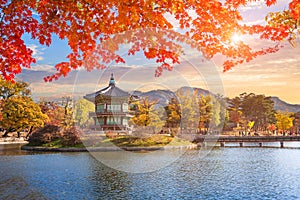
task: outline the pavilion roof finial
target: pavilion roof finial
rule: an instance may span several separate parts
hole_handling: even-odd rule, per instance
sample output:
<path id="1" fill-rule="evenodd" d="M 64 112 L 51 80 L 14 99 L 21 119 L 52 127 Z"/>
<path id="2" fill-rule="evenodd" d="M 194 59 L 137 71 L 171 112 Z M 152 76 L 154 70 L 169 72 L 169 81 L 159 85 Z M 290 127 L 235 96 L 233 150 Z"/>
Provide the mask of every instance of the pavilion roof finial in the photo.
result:
<path id="1" fill-rule="evenodd" d="M 109 82 L 109 86 L 115 86 L 115 82 L 114 77 L 112 72 L 111 77 Z"/>

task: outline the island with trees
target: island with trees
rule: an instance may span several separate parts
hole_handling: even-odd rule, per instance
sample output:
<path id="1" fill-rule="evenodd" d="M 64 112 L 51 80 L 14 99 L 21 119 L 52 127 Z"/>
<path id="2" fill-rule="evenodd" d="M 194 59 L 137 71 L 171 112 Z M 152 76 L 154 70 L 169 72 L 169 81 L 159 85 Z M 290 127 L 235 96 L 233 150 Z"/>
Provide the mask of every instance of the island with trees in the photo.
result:
<path id="1" fill-rule="evenodd" d="M 204 94 L 201 89 L 184 87 L 172 92 L 174 96 L 169 98 L 165 105 L 158 103 L 159 99 L 155 99 L 155 95 L 147 97 L 143 96 L 130 101 L 128 107 L 130 116 L 127 129 L 108 129 L 104 131 L 95 127 L 93 118 L 91 114 L 95 112 L 95 105 L 83 98 L 75 101 L 69 97 L 63 97 L 54 101 L 47 101 L 43 99 L 33 102 L 28 84 L 22 81 L 13 83 L 1 79 L 1 118 L 0 125 L 3 131 L 2 137 L 21 137 L 28 141 L 30 146 L 57 147 L 75 147 L 79 148 L 94 147 L 108 147 L 113 144 L 122 147 L 155 147 L 164 146 L 170 143 L 177 145 L 189 145 L 193 141 L 186 141 L 185 135 L 191 134 L 202 135 L 207 135 L 264 136 L 280 136 L 299 135 L 300 131 L 300 112 L 286 112 L 274 109 L 274 102 L 270 96 L 243 93 L 233 98 L 227 98 L 207 92 Z"/>

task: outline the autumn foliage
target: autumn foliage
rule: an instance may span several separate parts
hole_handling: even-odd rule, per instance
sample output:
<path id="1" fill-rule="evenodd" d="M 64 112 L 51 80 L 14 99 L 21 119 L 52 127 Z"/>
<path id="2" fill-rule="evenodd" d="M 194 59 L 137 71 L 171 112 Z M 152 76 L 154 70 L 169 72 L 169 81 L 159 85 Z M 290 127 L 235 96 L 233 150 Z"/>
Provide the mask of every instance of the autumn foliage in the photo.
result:
<path id="1" fill-rule="evenodd" d="M 64 128 L 53 125 L 45 125 L 47 126 L 43 127 L 32 133 L 28 140 L 31 145 L 41 145 L 49 143 L 54 142 L 60 141 L 62 146 L 73 146 L 81 143 L 80 137 L 83 133 L 81 130 L 74 127 L 68 128 Z"/>
<path id="2" fill-rule="evenodd" d="M 64 118 L 64 109 L 57 104 L 58 103 L 52 102 L 42 101 L 38 103 L 41 109 L 42 113 L 46 114 L 49 118 L 49 120 L 45 123 L 46 125 L 61 126 Z"/>
<path id="3" fill-rule="evenodd" d="M 3 106 L 4 104 L 2 100 L 0 100 L 0 120 L 2 120 L 2 114 Z"/>
<path id="4" fill-rule="evenodd" d="M 258 25 L 247 25 L 242 23 L 242 18 L 238 8 L 254 0 L 202 0 L 198 1 L 188 0 L 147 0 L 143 1 L 121 0 L 100 1 L 90 0 L 80 0 L 76 1 L 62 0 L 0 0 L 0 70 L 3 77 L 8 80 L 12 80 L 15 74 L 21 73 L 22 68 L 29 68 L 35 61 L 32 50 L 24 43 L 23 36 L 27 34 L 40 43 L 47 46 L 51 45 L 53 35 L 57 35 L 61 40 L 67 40 L 71 50 L 66 61 L 56 64 L 57 73 L 44 79 L 48 81 L 67 75 L 73 69 L 83 67 L 87 70 L 106 67 L 111 62 L 124 62 L 124 58 L 117 52 L 122 44 L 131 44 L 127 55 L 133 55 L 141 51 L 149 59 L 154 59 L 159 64 L 155 75 L 160 75 L 163 70 L 172 70 L 174 64 L 180 62 L 180 56 L 183 51 L 180 44 L 185 43 L 199 50 L 209 59 L 220 53 L 228 58 L 224 63 L 225 71 L 237 64 L 249 61 L 260 55 L 278 51 L 280 46 L 277 42 L 289 36 L 288 27 L 284 25 L 275 27 Z M 231 38 L 234 33 L 250 35 L 258 35 L 260 38 L 275 41 L 274 45 L 261 49 L 254 49 L 243 41 L 231 46 Z M 298 20 L 300 15 L 299 10 L 300 0 L 292 0 L 289 6 L 293 19 Z M 176 32 L 170 21 L 170 15 L 177 19 L 181 30 Z M 265 0 L 266 5 L 271 6 L 277 0 Z"/>
<path id="5" fill-rule="evenodd" d="M 18 82 L 13 83 L 5 80 L 0 76 L 0 127 L 6 129 L 2 137 L 6 137 L 11 132 L 17 132 L 20 138 L 20 132 L 27 130 L 28 135 L 34 130 L 39 127 L 44 126 L 44 123 L 48 121 L 49 117 L 42 112 L 40 106 L 34 102 L 34 101 L 30 96 L 30 91 L 28 83 L 24 82 Z"/>

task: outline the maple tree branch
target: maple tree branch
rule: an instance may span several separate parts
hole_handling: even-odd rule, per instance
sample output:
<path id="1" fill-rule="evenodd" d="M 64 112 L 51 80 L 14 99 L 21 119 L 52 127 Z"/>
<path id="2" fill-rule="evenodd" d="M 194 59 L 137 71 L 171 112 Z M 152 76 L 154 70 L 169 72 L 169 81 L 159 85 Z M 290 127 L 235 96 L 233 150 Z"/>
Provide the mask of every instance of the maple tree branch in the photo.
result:
<path id="1" fill-rule="evenodd" d="M 0 23 L 0 27 L 2 27 L 2 25 L 4 18 L 5 14 L 4 13 L 1 17 Z M 1 39 L 3 35 L 2 31 L 2 28 L 0 28 L 0 35 Z"/>
<path id="2" fill-rule="evenodd" d="M 1 8 L 1 11 L 2 15 L 0 21 L 0 27 L 1 27 L 5 17 L 6 15 L 4 11 L 3 13 L 4 10 L 10 7 L 13 3 L 13 0 L 11 3 Z M 1 31 L 1 38 L 3 34 L 2 33 L 2 28 L 0 29 Z M 14 12 L 15 8 L 13 8 L 12 12 Z"/>
<path id="3" fill-rule="evenodd" d="M 0 22 L 0 27 L 4 19 L 5 15 L 5 13 L 1 12 L 4 14 L 1 15 Z"/>
<path id="4" fill-rule="evenodd" d="M 260 55 L 274 52 L 278 48 L 272 48 L 256 52 L 248 42 L 242 41 L 235 45 L 231 41 L 231 36 L 236 32 L 241 34 L 260 35 L 262 39 L 266 39 L 274 41 L 281 41 L 288 38 L 295 39 L 296 29 L 300 35 L 298 16 L 295 4 L 297 0 L 293 0 L 295 14 L 291 8 L 291 14 L 284 12 L 282 16 L 277 13 L 268 15 L 266 19 L 270 26 L 254 25 L 241 25 L 243 19 L 237 7 L 251 0 L 241 0 L 237 1 L 229 0 L 224 4 L 219 0 L 204 1 L 200 0 L 193 1 L 179 0 L 165 1 L 103 0 L 53 0 L 49 1 L 39 0 L 0 0 L 0 25 L 1 47 L 5 47 L 1 56 L 8 62 L 1 62 L 0 71 L 6 79 L 13 79 L 15 74 L 20 73 L 23 67 L 30 67 L 31 63 L 35 62 L 30 51 L 22 39 L 22 35 L 26 32 L 32 35 L 33 39 L 38 39 L 41 45 L 51 45 L 51 35 L 57 35 L 62 39 L 66 39 L 72 51 L 68 56 L 69 60 L 55 65 L 58 72 L 54 77 L 56 79 L 62 75 L 66 76 L 70 72 L 71 68 L 84 67 L 88 70 L 94 67 L 101 68 L 104 64 L 99 64 L 99 60 L 104 63 L 112 61 L 123 62 L 122 56 L 117 55 L 118 45 L 123 45 L 127 36 L 132 45 L 127 55 L 133 55 L 139 51 L 143 51 L 147 59 L 158 59 L 159 66 L 158 70 L 159 74 L 164 70 L 172 70 L 172 65 L 179 62 L 178 56 L 185 51 L 181 43 L 192 44 L 190 41 L 195 41 L 191 47 L 203 52 L 205 58 L 211 58 L 219 53 L 231 59 L 225 66 L 229 69 L 243 60 L 247 62 Z M 180 26 L 179 35 L 173 33 L 178 30 L 172 30 L 173 24 L 165 14 L 170 14 L 177 20 Z M 126 35 L 127 31 L 135 31 L 140 29 L 145 31 L 134 33 L 134 38 Z M 271 5 L 276 0 L 265 0 L 267 5 Z M 31 11 L 36 11 L 39 17 L 33 16 Z M 82 62 L 87 62 L 89 67 L 83 66 Z M 154 28 L 154 32 L 146 30 Z M 196 14 L 192 16 L 191 10 Z M 114 36 L 121 33 L 120 37 Z M 115 41 L 113 45 L 107 45 Z M 185 35 L 181 34 L 185 30 Z M 107 44 L 102 44 L 107 40 Z"/>
<path id="5" fill-rule="evenodd" d="M 81 0 L 83 3 L 88 5 L 89 7 L 90 5 L 90 3 L 85 0 Z"/>

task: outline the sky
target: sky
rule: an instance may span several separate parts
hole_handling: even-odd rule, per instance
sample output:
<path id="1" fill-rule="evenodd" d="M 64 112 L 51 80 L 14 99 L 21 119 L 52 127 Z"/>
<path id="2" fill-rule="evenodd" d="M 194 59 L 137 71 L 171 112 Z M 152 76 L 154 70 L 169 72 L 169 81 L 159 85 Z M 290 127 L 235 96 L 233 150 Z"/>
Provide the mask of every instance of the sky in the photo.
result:
<path id="1" fill-rule="evenodd" d="M 220 56 L 216 56 L 211 60 L 207 60 L 198 52 L 188 47 L 185 48 L 185 55 L 181 56 L 182 62 L 171 71 L 164 72 L 161 77 L 154 77 L 156 63 L 142 59 L 140 55 L 133 57 L 126 57 L 126 64 L 121 65 L 113 63 L 106 70 L 95 70 L 91 72 L 87 72 L 83 70 L 72 71 L 67 77 L 63 77 L 56 81 L 48 83 L 43 81 L 43 77 L 55 73 L 54 65 L 65 60 L 67 55 L 70 51 L 66 41 L 60 40 L 55 36 L 53 36 L 53 41 L 50 47 L 42 46 L 25 35 L 24 39 L 27 45 L 33 50 L 37 63 L 33 65 L 31 69 L 25 69 L 17 78 L 30 83 L 33 96 L 36 99 L 43 97 L 82 96 L 100 89 L 107 86 L 111 73 L 113 73 L 118 87 L 128 91 L 138 90 L 145 91 L 153 89 L 164 89 L 175 90 L 182 86 L 187 86 L 203 88 L 228 97 L 234 97 L 244 92 L 259 94 L 264 94 L 267 96 L 277 96 L 281 99 L 289 103 L 300 104 L 300 63 L 300 46 L 293 48 L 287 42 L 282 50 L 276 53 L 258 57 L 251 62 L 234 67 L 232 70 L 223 73 L 222 63 L 225 59 Z M 268 12 L 277 11 L 281 11 L 288 8 L 288 1 L 284 0 L 279 0 L 275 6 L 270 7 L 266 7 L 262 1 L 254 2 L 247 6 L 240 9 L 246 23 L 264 23 L 264 18 Z M 266 45 L 265 41 L 253 40 L 251 43 L 258 46 Z M 169 15 L 170 20 L 176 29 L 177 22 Z M 251 40 L 251 38 L 241 38 L 244 40 Z M 123 48 L 125 53 L 126 47 Z"/>

